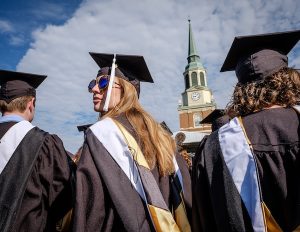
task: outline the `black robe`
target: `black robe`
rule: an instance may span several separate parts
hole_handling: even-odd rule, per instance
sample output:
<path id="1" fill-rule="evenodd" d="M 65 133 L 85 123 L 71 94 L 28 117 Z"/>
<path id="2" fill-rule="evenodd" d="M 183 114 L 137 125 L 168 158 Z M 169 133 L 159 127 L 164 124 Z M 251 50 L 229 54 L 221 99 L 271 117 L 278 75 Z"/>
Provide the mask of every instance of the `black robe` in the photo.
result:
<path id="1" fill-rule="evenodd" d="M 76 202 L 74 211 L 74 231 L 128 231 L 132 232 L 137 231 L 154 231 L 150 222 L 147 210 L 143 201 L 132 185 L 128 178 L 101 143 L 94 135 L 90 129 L 86 134 L 86 140 L 84 144 L 82 154 L 77 168 L 76 197 Z M 185 203 L 189 217 L 191 217 L 191 188 L 190 177 L 187 166 L 183 158 L 178 155 L 176 158 L 183 177 Z M 158 167 L 155 167 L 152 171 L 166 203 L 170 206 L 170 178 L 167 176 L 163 177 L 159 177 Z M 136 138 L 133 128 L 125 117 L 121 116 L 116 119 Z"/>
<path id="2" fill-rule="evenodd" d="M 256 160 L 263 200 L 273 216 L 283 231 L 292 231 L 300 225 L 300 152 L 299 137 L 300 133 L 299 120 L 299 116 L 293 108 L 275 108 L 253 113 L 243 117 L 243 123 L 248 137 L 253 147 L 255 160 Z M 250 218 L 230 175 L 223 158 L 218 136 L 218 130 L 202 141 L 196 154 L 193 165 L 193 231 L 253 231 Z"/>
<path id="3" fill-rule="evenodd" d="M 52 135 L 44 132 L 40 132 L 44 134 L 44 138 L 36 158 L 32 165 L 32 169 L 25 185 L 24 194 L 21 199 L 14 199 L 19 201 L 18 209 L 14 216 L 16 218 L 11 225 L 7 225 L 10 231 L 28 231 L 32 232 L 37 231 L 55 231 L 57 221 L 72 207 L 71 174 L 70 165 L 72 164 L 64 148 L 61 140 L 56 135 Z M 30 131 L 28 133 L 23 139 L 1 174 L 1 179 L 6 177 L 2 175 L 7 175 L 16 171 L 15 169 L 17 165 L 12 165 L 12 163 L 19 159 L 18 155 L 26 155 L 26 152 L 28 144 L 24 144 L 24 141 L 30 141 L 30 136 L 34 133 L 38 133 L 39 129 L 35 127 Z M 13 126 L 16 122 L 7 122 L 5 123 L 0 123 L 0 140 L 9 128 Z M 7 184 L 5 190 L 1 187 L 0 191 L 5 191 L 10 189 L 10 184 Z M 0 214 L 5 213 L 3 210 Z"/>

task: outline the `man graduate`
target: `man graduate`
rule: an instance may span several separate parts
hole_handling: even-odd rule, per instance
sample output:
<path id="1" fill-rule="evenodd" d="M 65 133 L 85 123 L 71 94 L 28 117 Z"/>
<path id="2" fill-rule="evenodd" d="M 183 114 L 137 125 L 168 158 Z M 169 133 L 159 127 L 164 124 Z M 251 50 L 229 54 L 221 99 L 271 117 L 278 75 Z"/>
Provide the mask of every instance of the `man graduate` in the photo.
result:
<path id="1" fill-rule="evenodd" d="M 236 37 L 224 63 L 221 71 L 228 71 L 235 70 L 238 81 L 231 100 L 226 112 L 231 116 L 232 120 L 214 132 L 200 145 L 193 168 L 193 231 L 300 231 L 300 170 L 299 115 L 297 105 L 300 101 L 300 75 L 298 71 L 288 67 L 288 53 L 297 43 L 300 38 L 300 31 L 294 31 L 250 36 Z"/>
<path id="2" fill-rule="evenodd" d="M 56 135 L 52 135 L 45 132 L 31 124 L 35 114 L 36 88 L 42 83 L 46 76 L 2 70 L 0 70 L 0 108 L 2 115 L 0 119 L 0 231 L 28 231 L 32 232 L 37 231 L 56 231 L 55 224 L 68 210 L 71 206 L 72 200 L 70 180 L 71 174 L 68 162 L 68 156 L 63 146 L 62 142 Z"/>

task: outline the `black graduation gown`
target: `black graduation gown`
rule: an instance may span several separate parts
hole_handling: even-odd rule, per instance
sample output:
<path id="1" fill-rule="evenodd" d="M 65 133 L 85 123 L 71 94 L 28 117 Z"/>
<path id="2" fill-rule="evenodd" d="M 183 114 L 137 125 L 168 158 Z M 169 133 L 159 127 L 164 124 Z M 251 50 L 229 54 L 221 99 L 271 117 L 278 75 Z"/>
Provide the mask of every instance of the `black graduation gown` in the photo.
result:
<path id="1" fill-rule="evenodd" d="M 89 129 L 86 134 L 86 139 L 83 148 L 82 154 L 77 168 L 76 183 L 76 201 L 74 211 L 73 227 L 74 231 L 128 231 L 132 232 L 137 231 L 154 231 L 148 217 L 146 209 L 143 201 L 132 185 L 128 178 L 101 143 Z M 189 215 L 191 218 L 191 188 L 190 177 L 187 166 L 182 157 L 178 156 L 177 161 L 183 177 L 185 196 L 185 204 Z M 164 177 L 160 177 L 156 166 L 152 171 L 167 205 L 169 205 L 170 199 L 170 180 L 168 176 Z M 134 136 L 136 136 L 132 127 L 124 115 L 116 118 Z"/>
<path id="2" fill-rule="evenodd" d="M 16 201 L 20 200 L 19 210 L 16 212 L 16 216 L 13 225 L 9 225 L 10 231 L 24 231 L 28 232 L 41 231 L 55 231 L 56 223 L 72 206 L 71 173 L 69 165 L 70 161 L 61 141 L 58 136 L 45 133 L 45 137 L 38 154 L 26 184 L 25 191 L 22 199 L 15 199 Z M 25 138 L 30 141 L 27 134 L 22 141 L 16 151 L 7 164 L 5 168 L 10 168 L 7 173 L 11 172 L 13 173 L 16 167 L 11 165 L 11 160 L 19 159 L 17 150 L 26 145 L 22 144 Z M 15 124 L 15 122 L 8 122 L 6 123 L 0 123 L 0 138 L 2 138 L 9 128 Z M 21 150 L 25 151 L 22 155 L 26 154 L 26 146 Z M 37 127 L 32 130 L 39 130 Z M 8 185 L 6 190 L 10 189 Z M 4 189 L 0 189 L 0 191 L 5 191 Z M 35 133 L 34 131 L 30 133 Z M 3 175 L 4 170 L 1 175 Z M 1 214 L 5 212 L 0 212 Z"/>
<path id="3" fill-rule="evenodd" d="M 283 231 L 292 231 L 300 225 L 300 173 L 299 116 L 293 108 L 274 108 L 250 114 L 242 118 L 247 135 L 253 146 L 254 154 L 257 165 L 261 187 L 263 200 L 273 216 Z M 193 165 L 193 231 L 253 231 L 249 215 L 233 182 L 223 158 L 220 147 L 218 136 L 218 130 L 202 141 L 197 152 Z"/>

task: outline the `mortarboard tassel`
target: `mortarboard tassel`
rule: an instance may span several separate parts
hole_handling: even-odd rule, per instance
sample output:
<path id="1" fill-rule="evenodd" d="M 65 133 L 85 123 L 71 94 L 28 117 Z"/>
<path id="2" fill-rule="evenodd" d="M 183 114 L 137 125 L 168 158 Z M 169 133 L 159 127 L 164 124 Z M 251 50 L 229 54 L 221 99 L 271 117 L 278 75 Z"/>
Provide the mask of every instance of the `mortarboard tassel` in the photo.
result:
<path id="1" fill-rule="evenodd" d="M 103 109 L 106 113 L 108 110 L 108 108 L 111 96 L 111 93 L 114 81 L 115 75 L 115 69 L 116 55 L 114 54 L 113 62 L 112 65 L 110 78 L 109 83 L 107 94 L 104 107 Z"/>

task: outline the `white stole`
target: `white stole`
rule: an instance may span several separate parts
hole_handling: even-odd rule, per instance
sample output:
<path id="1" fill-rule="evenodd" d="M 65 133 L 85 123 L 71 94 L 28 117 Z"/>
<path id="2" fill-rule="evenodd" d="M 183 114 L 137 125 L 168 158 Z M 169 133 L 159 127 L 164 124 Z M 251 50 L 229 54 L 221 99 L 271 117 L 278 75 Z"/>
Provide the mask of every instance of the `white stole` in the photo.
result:
<path id="1" fill-rule="evenodd" d="M 111 118 L 105 118 L 92 125 L 90 128 L 93 133 L 98 140 L 102 143 L 105 148 L 120 167 L 126 175 L 132 184 L 132 185 L 139 194 L 144 201 L 147 202 L 143 186 L 140 178 L 139 173 L 130 151 L 122 133 L 118 127 Z M 174 155 L 173 161 L 175 169 L 176 174 L 180 181 L 183 192 L 184 190 L 183 185 L 182 176 L 176 160 Z"/>
<path id="2" fill-rule="evenodd" d="M 218 132 L 219 140 L 222 153 L 224 160 L 233 180 L 236 187 L 244 203 L 249 215 L 251 219 L 252 225 L 255 232 L 261 231 L 265 231 L 265 227 L 263 213 L 261 205 L 260 192 L 258 176 L 255 160 L 246 139 L 242 128 L 239 123 L 238 118 L 234 118 L 228 123 L 221 127 Z"/>
<path id="3" fill-rule="evenodd" d="M 6 165 L 9 161 L 11 157 L 14 153 L 16 149 L 25 136 L 34 126 L 29 122 L 25 120 L 22 121 L 17 123 L 8 130 L 0 140 L 0 174 L 1 174 Z"/>
<path id="4" fill-rule="evenodd" d="M 139 194 L 142 199 L 147 202 L 145 194 L 139 174 L 138 170 L 136 166 L 131 153 L 124 138 L 122 133 L 112 119 L 108 118 L 104 118 L 93 125 L 90 128 L 93 133 L 98 140 L 102 143 L 105 148 L 120 167 L 124 172 L 130 181 L 132 185 Z"/>

